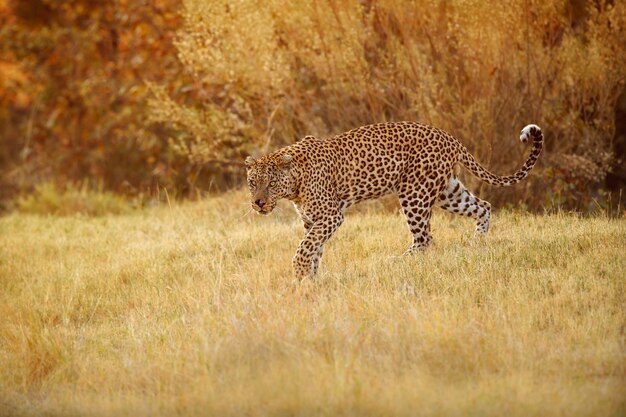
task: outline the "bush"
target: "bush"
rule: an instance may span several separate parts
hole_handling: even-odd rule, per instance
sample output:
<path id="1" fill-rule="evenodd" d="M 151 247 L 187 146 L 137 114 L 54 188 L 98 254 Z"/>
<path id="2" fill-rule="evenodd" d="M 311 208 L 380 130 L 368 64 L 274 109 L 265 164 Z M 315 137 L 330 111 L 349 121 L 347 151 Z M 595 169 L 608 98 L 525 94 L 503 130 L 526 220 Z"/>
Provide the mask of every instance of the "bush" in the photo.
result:
<path id="1" fill-rule="evenodd" d="M 182 75 L 173 44 L 174 31 L 181 19 L 178 13 L 179 0 L 162 0 L 147 2 L 142 0 L 114 1 L 71 0 L 60 2 L 48 0 L 14 0 L 10 2 L 0 2 L 0 174 L 0 201 L 10 199 L 18 193 L 33 191 L 36 184 L 50 182 L 62 189 L 69 183 L 82 182 L 87 179 L 119 194 L 134 195 L 161 184 L 173 190 L 177 184 L 186 185 L 185 160 L 173 156 L 167 149 L 167 133 L 149 125 L 145 109 L 150 92 L 145 80 L 157 81 L 168 86 L 172 95 L 188 88 L 189 78 Z"/>
<path id="2" fill-rule="evenodd" d="M 333 0 L 309 3 L 269 0 L 260 6 L 254 1 L 220 1 L 186 0 L 183 9 L 184 24 L 176 41 L 179 58 L 200 86 L 199 100 L 186 105 L 178 104 L 167 96 L 165 89 L 153 87 L 154 97 L 150 104 L 151 120 L 173 128 L 169 148 L 196 165 L 237 158 L 248 153 L 263 153 L 309 134 L 324 137 L 364 124 L 388 120 L 415 120 L 441 127 L 454 134 L 495 173 L 511 173 L 520 166 L 526 152 L 516 140 L 518 131 L 529 122 L 537 123 L 545 129 L 546 150 L 534 175 L 514 190 L 492 189 L 481 191 L 496 204 L 519 199 L 533 208 L 543 207 L 551 194 L 560 194 L 565 183 L 570 191 L 560 204 L 575 207 L 587 205 L 617 162 L 613 149 L 615 103 L 626 75 L 626 4 L 515 0 L 500 8 L 483 1 L 442 2 L 432 1 L 405 2 L 387 1 L 344 2 Z M 476 180 L 469 179 L 470 187 L 477 188 Z"/>

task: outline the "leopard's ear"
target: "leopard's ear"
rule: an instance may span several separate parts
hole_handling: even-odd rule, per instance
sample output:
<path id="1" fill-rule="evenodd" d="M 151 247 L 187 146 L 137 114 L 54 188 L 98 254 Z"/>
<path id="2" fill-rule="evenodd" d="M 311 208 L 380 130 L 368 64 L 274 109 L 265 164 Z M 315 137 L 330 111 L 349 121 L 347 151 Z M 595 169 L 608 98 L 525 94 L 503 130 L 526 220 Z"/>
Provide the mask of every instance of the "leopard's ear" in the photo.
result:
<path id="1" fill-rule="evenodd" d="M 279 166 L 284 169 L 289 168 L 290 165 L 293 159 L 291 155 L 287 154 L 283 154 L 280 159 L 278 163 Z"/>
<path id="2" fill-rule="evenodd" d="M 245 159 L 245 163 L 246 167 L 250 167 L 255 161 L 251 156 L 249 156 Z"/>

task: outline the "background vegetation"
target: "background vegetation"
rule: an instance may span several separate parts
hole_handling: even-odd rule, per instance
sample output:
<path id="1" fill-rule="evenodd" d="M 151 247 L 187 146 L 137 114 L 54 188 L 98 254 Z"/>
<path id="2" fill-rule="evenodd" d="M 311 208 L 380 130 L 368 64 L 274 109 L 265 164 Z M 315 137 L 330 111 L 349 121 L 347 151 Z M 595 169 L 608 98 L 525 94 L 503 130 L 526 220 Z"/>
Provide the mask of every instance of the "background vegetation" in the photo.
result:
<path id="1" fill-rule="evenodd" d="M 436 211 L 433 224 L 435 244 L 420 256 L 393 258 L 405 250 L 411 239 L 402 214 L 374 210 L 350 216 L 326 248 L 319 278 L 300 287 L 293 286 L 290 258 L 304 228 L 289 210 L 279 210 L 273 217 L 247 216 L 247 194 L 240 192 L 196 203 L 94 218 L 78 216 L 54 217 L 14 214 L 0 218 L 0 406 L 0 416 L 416 416 L 467 415 L 494 416 L 622 416 L 626 413 L 625 276 L 626 220 L 568 215 L 535 216 L 499 210 L 484 241 L 472 241 L 473 221 Z"/>
<path id="2" fill-rule="evenodd" d="M 440 1 L 269 1 L 139 0 L 96 1 L 2 0 L 0 6 L 0 147 L 1 198 L 6 201 L 45 182 L 60 190 L 87 186 L 133 197 L 160 196 L 166 188 L 171 196 L 197 196 L 198 192 L 237 185 L 243 175 L 240 162 L 244 155 L 267 152 L 310 133 L 322 137 L 368 123 L 390 120 L 416 120 L 446 129 L 459 138 L 493 171 L 505 174 L 517 169 L 526 153 L 516 140 L 519 129 L 531 121 L 545 128 L 547 148 L 533 176 L 523 184 L 510 190 L 484 188 L 469 179 L 471 187 L 496 204 L 520 203 L 533 208 L 559 206 L 583 210 L 617 200 L 625 179 L 626 119 L 626 43 L 626 2 L 561 0 L 511 0 L 499 6 L 476 0 Z"/>

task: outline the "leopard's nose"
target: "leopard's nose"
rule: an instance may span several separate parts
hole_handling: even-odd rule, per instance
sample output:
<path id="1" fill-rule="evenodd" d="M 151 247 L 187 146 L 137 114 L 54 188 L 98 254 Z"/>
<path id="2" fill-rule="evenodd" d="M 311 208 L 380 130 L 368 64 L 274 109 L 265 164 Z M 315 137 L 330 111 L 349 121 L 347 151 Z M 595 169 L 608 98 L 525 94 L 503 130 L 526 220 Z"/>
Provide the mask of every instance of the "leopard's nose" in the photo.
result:
<path id="1" fill-rule="evenodd" d="M 256 205 L 261 208 L 265 205 L 266 201 L 263 199 L 257 199 L 255 202 Z"/>

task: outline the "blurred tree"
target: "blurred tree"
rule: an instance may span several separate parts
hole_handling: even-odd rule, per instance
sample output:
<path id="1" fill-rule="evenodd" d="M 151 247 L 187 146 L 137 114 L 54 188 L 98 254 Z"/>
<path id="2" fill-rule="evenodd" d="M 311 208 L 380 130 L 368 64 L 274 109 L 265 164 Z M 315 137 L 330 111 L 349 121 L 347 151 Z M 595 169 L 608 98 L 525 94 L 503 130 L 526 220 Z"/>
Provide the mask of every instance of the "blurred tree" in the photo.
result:
<path id="1" fill-rule="evenodd" d="M 149 91 L 145 81 L 157 81 L 166 88 L 169 94 L 183 102 L 194 93 L 192 81 L 184 75 L 173 45 L 175 30 L 180 23 L 179 0 L 158 0 L 149 2 L 140 0 L 72 0 L 60 2 L 53 0 L 13 0 L 0 3 L 0 126 L 0 163 L 2 198 L 21 190 L 28 190 L 41 181 L 52 180 L 62 187 L 66 182 L 87 180 L 119 192 L 137 192 L 158 182 L 175 188 L 177 176 L 186 185 L 185 160 L 176 157 L 164 147 L 167 135 L 162 127 L 147 125 L 145 108 Z"/>

